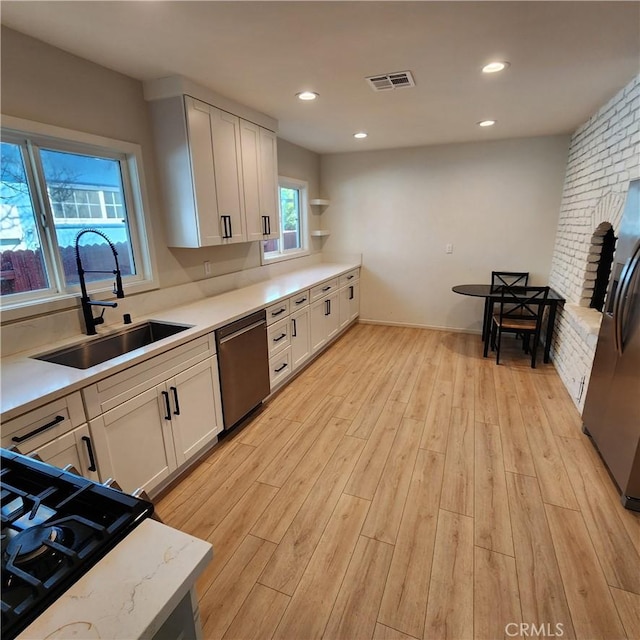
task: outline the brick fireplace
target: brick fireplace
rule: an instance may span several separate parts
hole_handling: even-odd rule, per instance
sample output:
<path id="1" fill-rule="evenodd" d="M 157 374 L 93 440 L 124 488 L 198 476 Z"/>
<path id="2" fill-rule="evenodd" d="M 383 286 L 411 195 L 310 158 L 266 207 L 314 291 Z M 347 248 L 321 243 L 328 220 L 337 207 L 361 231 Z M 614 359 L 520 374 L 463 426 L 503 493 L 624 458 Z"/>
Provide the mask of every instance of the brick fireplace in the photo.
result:
<path id="1" fill-rule="evenodd" d="M 556 323 L 552 354 L 555 366 L 578 409 L 582 410 L 594 357 L 601 317 L 603 294 L 610 272 L 610 257 L 630 181 L 640 177 L 640 76 L 637 76 L 575 132 L 571 140 L 550 278 L 550 285 L 568 299 Z"/>

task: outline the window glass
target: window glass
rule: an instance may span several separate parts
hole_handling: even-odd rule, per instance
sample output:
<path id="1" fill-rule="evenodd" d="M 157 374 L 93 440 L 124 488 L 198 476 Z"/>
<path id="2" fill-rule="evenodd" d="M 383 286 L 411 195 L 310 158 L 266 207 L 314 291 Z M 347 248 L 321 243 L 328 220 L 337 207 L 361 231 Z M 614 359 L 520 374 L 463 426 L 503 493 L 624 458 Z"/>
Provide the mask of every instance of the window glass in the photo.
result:
<path id="1" fill-rule="evenodd" d="M 306 183 L 290 179 L 282 178 L 279 189 L 280 238 L 263 241 L 263 255 L 265 260 L 282 259 L 286 257 L 294 257 L 306 251 L 306 246 L 304 233 L 306 200 Z"/>
<path id="2" fill-rule="evenodd" d="M 2 142 L 0 146 L 1 173 L 0 190 L 0 237 L 1 259 L 1 292 L 2 296 L 40 290 L 49 288 L 49 279 L 45 266 L 40 235 L 25 166 L 22 147 L 17 144 Z"/>
<path id="3" fill-rule="evenodd" d="M 146 196 L 140 179 L 142 175 L 141 150 L 138 145 L 5 116 L 1 130 L 0 239 L 2 266 L 2 316 L 15 319 L 64 308 L 74 304 L 69 298 L 77 295 L 79 282 L 75 251 L 76 238 L 80 238 L 80 253 L 89 293 L 108 292 L 111 288 L 115 263 L 109 243 L 118 253 L 118 263 L 126 291 L 145 291 L 157 285 L 153 272 L 153 255 L 147 239 L 144 206 Z"/>
<path id="4" fill-rule="evenodd" d="M 280 187 L 280 204 L 283 244 L 283 251 L 301 248 L 300 226 L 300 190 L 294 188 Z"/>
<path id="5" fill-rule="evenodd" d="M 78 233 L 86 229 L 95 229 L 106 235 L 116 248 L 122 276 L 135 274 L 135 270 L 126 210 L 123 204 L 123 186 L 119 160 L 115 159 L 84 155 L 41 148 L 40 154 L 47 192 L 54 216 L 54 225 L 66 284 L 79 284 L 75 256 L 75 240 Z M 81 240 L 81 256 L 84 270 L 103 272 L 113 270 L 113 256 L 106 240 L 98 234 L 84 234 Z M 103 280 L 110 277 L 104 273 L 86 273 L 86 282 Z"/>

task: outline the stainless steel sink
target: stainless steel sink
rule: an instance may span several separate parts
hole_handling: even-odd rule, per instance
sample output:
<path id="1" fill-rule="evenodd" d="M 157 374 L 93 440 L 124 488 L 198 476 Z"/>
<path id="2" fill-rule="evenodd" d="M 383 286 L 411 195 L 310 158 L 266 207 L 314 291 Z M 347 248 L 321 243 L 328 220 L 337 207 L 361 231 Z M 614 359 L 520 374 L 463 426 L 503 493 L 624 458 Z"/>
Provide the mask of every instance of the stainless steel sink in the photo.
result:
<path id="1" fill-rule="evenodd" d="M 126 328 L 114 334 L 73 345 L 54 351 L 32 357 L 36 359 L 59 364 L 80 369 L 86 369 L 153 343 L 190 328 L 190 325 L 180 325 L 156 321 L 148 321 L 146 323 Z"/>

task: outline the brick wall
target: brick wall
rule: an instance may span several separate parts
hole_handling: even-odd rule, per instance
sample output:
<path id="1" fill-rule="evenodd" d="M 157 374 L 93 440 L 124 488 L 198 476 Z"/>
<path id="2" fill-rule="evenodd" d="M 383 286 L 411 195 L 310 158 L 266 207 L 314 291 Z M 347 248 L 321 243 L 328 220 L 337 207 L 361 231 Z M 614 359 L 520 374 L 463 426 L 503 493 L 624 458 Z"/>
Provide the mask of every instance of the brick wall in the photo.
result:
<path id="1" fill-rule="evenodd" d="M 550 278 L 550 285 L 563 294 L 568 301 L 558 319 L 552 350 L 555 366 L 578 409 L 582 411 L 594 356 L 601 316 L 597 310 L 587 308 L 588 299 L 585 293 L 589 251 L 593 234 L 601 223 L 608 222 L 617 230 L 630 180 L 640 178 L 640 74 L 607 103 L 574 133 L 571 140 Z"/>

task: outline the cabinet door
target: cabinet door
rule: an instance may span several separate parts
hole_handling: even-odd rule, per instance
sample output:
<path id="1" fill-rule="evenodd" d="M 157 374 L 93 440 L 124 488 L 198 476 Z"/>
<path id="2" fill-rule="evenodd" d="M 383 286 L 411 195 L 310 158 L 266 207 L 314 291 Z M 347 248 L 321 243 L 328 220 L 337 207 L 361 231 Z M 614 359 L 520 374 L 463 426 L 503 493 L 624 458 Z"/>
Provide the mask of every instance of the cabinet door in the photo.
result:
<path id="1" fill-rule="evenodd" d="M 261 206 L 260 179 L 260 127 L 248 121 L 240 120 L 240 132 L 242 159 L 242 171 L 244 190 L 244 199 L 247 241 L 258 241 L 267 238 L 268 223 L 264 220 Z"/>
<path id="2" fill-rule="evenodd" d="M 261 215 L 268 218 L 268 234 L 263 238 L 268 239 L 279 239 L 280 231 L 279 197 L 277 164 L 277 139 L 276 134 L 266 129 L 260 128 L 260 193 Z"/>
<path id="3" fill-rule="evenodd" d="M 163 384 L 138 395 L 90 422 L 99 467 L 104 481 L 110 476 L 117 481 L 124 491 L 130 493 L 140 487 L 149 492 L 171 473 L 176 467 L 176 459 L 168 415 L 170 410 L 168 404 L 169 396 Z"/>
<path id="4" fill-rule="evenodd" d="M 359 315 L 359 310 L 360 304 L 359 299 L 359 280 L 354 282 L 346 288 L 350 289 L 349 300 L 349 317 L 350 321 L 355 320 Z"/>
<path id="5" fill-rule="evenodd" d="M 344 287 L 339 290 L 339 322 L 340 330 L 344 329 L 348 325 L 350 320 L 351 306 L 350 301 L 351 289 L 349 285 L 348 287 Z"/>
<path id="6" fill-rule="evenodd" d="M 244 216 L 244 203 L 242 173 L 240 135 L 240 118 L 210 106 L 211 137 L 213 149 L 214 170 L 217 196 L 217 208 L 220 219 L 220 228 L 223 244 L 246 241 L 246 234 Z"/>
<path id="7" fill-rule="evenodd" d="M 340 330 L 344 329 L 345 327 L 359 315 L 359 282 L 355 281 L 354 283 L 340 289 L 340 298 L 339 302 L 340 308 Z"/>
<path id="8" fill-rule="evenodd" d="M 218 201 L 216 187 L 214 156 L 214 149 L 212 142 L 210 106 L 186 96 L 185 102 L 189 151 L 199 240 L 200 246 L 216 245 L 222 243 L 222 236 L 218 213 Z M 188 215 L 188 211 L 173 211 L 172 216 Z M 183 224 L 196 224 L 193 219 L 189 220 L 185 217 Z M 177 171 L 169 177 L 173 180 L 177 180 Z M 173 185 L 173 190 L 178 190 L 181 185 Z M 187 205 L 182 205 L 185 210 Z"/>
<path id="9" fill-rule="evenodd" d="M 167 383 L 167 390 L 169 394 L 172 420 L 170 422 L 174 440 L 177 464 L 181 464 L 200 451 L 205 445 L 214 440 L 216 436 L 222 429 L 222 420 L 218 373 L 217 357 L 213 357 L 198 364 L 177 375 Z"/>
<path id="10" fill-rule="evenodd" d="M 325 317 L 327 341 L 330 340 L 338 334 L 340 330 L 339 292 L 336 291 L 324 299 L 326 306 L 326 315 Z"/>
<path id="11" fill-rule="evenodd" d="M 325 345 L 327 341 L 327 327 L 326 318 L 327 308 L 325 299 L 321 299 L 314 302 L 310 305 L 310 320 L 311 352 L 315 353 Z"/>
<path id="12" fill-rule="evenodd" d="M 70 464 L 83 476 L 92 480 L 99 481 L 98 471 L 95 462 L 93 443 L 90 436 L 88 425 L 85 424 L 31 451 L 24 451 L 28 454 L 36 454 L 45 462 L 60 468 L 64 467 Z"/>
<path id="13" fill-rule="evenodd" d="M 294 371 L 301 366 L 308 359 L 311 354 L 310 329 L 310 308 L 307 306 L 292 314 L 290 318 L 291 342 L 291 364 Z"/>

